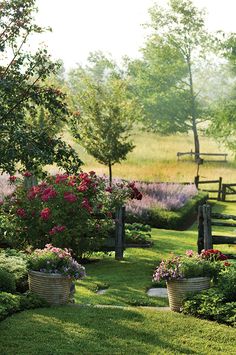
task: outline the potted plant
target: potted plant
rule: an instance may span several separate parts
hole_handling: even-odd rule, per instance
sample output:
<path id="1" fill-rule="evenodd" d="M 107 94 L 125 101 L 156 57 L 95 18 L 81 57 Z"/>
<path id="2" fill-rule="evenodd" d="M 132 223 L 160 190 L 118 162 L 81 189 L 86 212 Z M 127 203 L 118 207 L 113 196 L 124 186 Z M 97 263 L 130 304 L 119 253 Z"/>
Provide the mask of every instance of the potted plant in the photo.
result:
<path id="1" fill-rule="evenodd" d="M 188 293 L 195 293 L 209 288 L 211 284 L 211 279 L 216 278 L 220 270 L 228 264 L 221 262 L 228 258 L 218 250 L 212 249 L 210 250 L 203 250 L 200 254 L 196 254 L 191 250 L 186 251 L 186 255 L 182 256 L 173 256 L 170 258 L 162 261 L 156 269 L 153 275 L 153 281 L 158 282 L 164 280 L 166 281 L 169 301 L 171 310 L 179 312 L 182 306 L 182 302 Z"/>
<path id="2" fill-rule="evenodd" d="M 70 291 L 72 287 L 72 281 L 75 280 L 82 279 L 85 275 L 85 268 L 72 258 L 71 253 L 66 249 L 57 248 L 50 244 L 47 244 L 44 249 L 37 249 L 30 255 L 28 260 L 29 268 L 28 276 L 29 278 L 29 287 L 30 291 L 35 292 L 50 304 L 54 305 L 65 304 L 69 302 L 70 295 Z"/>

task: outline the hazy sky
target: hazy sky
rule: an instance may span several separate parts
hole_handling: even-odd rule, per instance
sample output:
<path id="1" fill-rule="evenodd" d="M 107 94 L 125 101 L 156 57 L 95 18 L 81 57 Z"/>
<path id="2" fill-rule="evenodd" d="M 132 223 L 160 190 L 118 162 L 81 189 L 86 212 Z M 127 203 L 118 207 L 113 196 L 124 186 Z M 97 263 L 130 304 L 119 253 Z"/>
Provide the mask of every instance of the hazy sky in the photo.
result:
<path id="1" fill-rule="evenodd" d="M 37 18 L 37 23 L 46 26 L 51 26 L 54 32 L 39 36 L 41 42 L 46 43 L 50 53 L 55 58 L 61 58 L 64 62 L 66 69 L 74 67 L 76 63 L 80 63 L 84 64 L 90 51 L 101 50 L 106 53 L 110 53 L 114 59 L 119 60 L 125 55 L 132 57 L 137 57 L 139 49 L 145 40 L 146 30 L 140 25 L 149 21 L 148 10 L 154 3 L 163 4 L 168 2 L 164 0 L 60 0 L 37 0 L 37 4 L 39 11 Z M 208 13 L 207 24 L 210 30 L 220 30 L 236 32 L 236 23 L 235 19 L 236 7 L 236 0 L 194 0 L 195 5 L 200 8 L 205 7 Z"/>

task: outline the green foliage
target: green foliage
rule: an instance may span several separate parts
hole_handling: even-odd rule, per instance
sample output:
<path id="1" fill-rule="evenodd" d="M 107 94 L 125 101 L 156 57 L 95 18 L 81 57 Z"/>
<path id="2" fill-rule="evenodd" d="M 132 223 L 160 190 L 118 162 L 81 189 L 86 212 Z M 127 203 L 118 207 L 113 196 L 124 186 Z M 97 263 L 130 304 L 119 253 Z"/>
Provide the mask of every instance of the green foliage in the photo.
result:
<path id="1" fill-rule="evenodd" d="M 233 326 L 236 326 L 236 295 L 235 291 L 236 281 L 236 267 L 232 265 L 223 270 L 220 272 L 218 282 L 216 286 L 206 291 L 200 293 L 187 299 L 184 303 L 183 308 L 183 313 L 191 315 L 206 319 L 213 320 Z"/>
<path id="2" fill-rule="evenodd" d="M 235 111 L 236 107 L 236 86 L 234 82 L 236 71 L 236 37 L 234 33 L 231 33 L 224 41 L 222 45 L 224 55 L 227 60 L 228 69 L 230 69 L 231 75 L 228 74 L 229 77 L 228 82 L 228 88 L 227 95 L 223 94 L 221 99 L 212 106 L 212 117 L 211 124 L 208 128 L 208 134 L 212 136 L 223 144 L 232 151 L 235 152 L 236 150 L 236 139 L 235 141 L 236 121 Z"/>
<path id="3" fill-rule="evenodd" d="M 115 163 L 119 163 L 126 158 L 126 155 L 135 147 L 129 138 L 133 122 L 136 119 L 139 112 L 136 100 L 129 97 L 128 88 L 128 82 L 124 79 L 119 71 L 111 61 L 100 54 L 89 58 L 91 66 L 84 68 L 80 67 L 69 73 L 71 89 L 73 94 L 73 101 L 77 100 L 75 105 L 76 111 L 71 120 L 72 131 L 75 138 L 79 139 L 80 144 L 84 147 L 88 153 L 95 157 L 98 162 L 109 167 L 110 181 L 111 179 L 111 168 Z"/>
<path id="4" fill-rule="evenodd" d="M 1 267 L 0 270 L 0 292 L 5 292 L 14 293 L 16 290 L 16 284 L 14 276 L 6 269 Z"/>
<path id="5" fill-rule="evenodd" d="M 150 242 L 151 234 L 151 228 L 149 225 L 145 225 L 140 223 L 135 223 L 131 224 L 127 223 L 125 225 L 125 242 L 128 244 L 132 244 L 151 245 L 151 240 Z"/>
<path id="6" fill-rule="evenodd" d="M 143 49 L 143 59 L 128 63 L 129 71 L 133 81 L 132 88 L 134 95 L 138 97 L 144 108 L 144 118 L 143 122 L 145 127 L 164 134 L 169 134 L 175 132 L 185 132 L 192 130 L 194 136 L 195 152 L 199 152 L 199 142 L 197 130 L 198 123 L 208 118 L 209 114 L 209 110 L 204 102 L 202 92 L 202 81 L 199 89 L 196 84 L 197 80 L 196 69 L 204 65 L 209 66 L 209 64 L 206 60 L 206 54 L 213 51 L 213 37 L 205 30 L 204 19 L 204 12 L 196 8 L 191 0 L 169 0 L 167 9 L 156 4 L 149 10 L 150 17 L 150 21 L 147 27 L 152 31 Z"/>
<path id="7" fill-rule="evenodd" d="M 184 230 L 188 228 L 193 224 L 196 219 L 198 205 L 202 203 L 206 200 L 207 195 L 204 193 L 199 193 L 198 195 L 191 199 L 181 208 L 177 211 L 171 211 L 163 210 L 159 208 L 151 208 L 147 214 L 141 218 L 133 215 L 127 212 L 126 219 L 128 223 L 140 223 L 147 224 L 154 228 L 158 228 L 180 230 Z"/>
<path id="8" fill-rule="evenodd" d="M 235 301 L 236 303 L 236 265 L 231 265 L 221 272 L 220 275 L 218 282 L 218 287 L 222 292 L 227 301 Z"/>
<path id="9" fill-rule="evenodd" d="M 29 293 L 22 295 L 15 295 L 5 292 L 0 292 L 0 320 L 2 320 L 11 315 L 17 312 L 22 311 L 26 309 L 30 309 L 42 307 L 46 307 L 48 306 L 47 302 L 41 299 L 40 298 L 40 297 L 35 294 Z"/>
<path id="10" fill-rule="evenodd" d="M 8 270 L 14 277 L 16 285 L 16 290 L 20 292 L 24 292 L 28 289 L 27 274 L 27 263 L 26 256 L 22 253 L 12 249 L 1 249 L 0 252 L 0 268 L 4 268 Z"/>
<path id="11" fill-rule="evenodd" d="M 0 142 L 0 170 L 13 174 L 19 166 L 24 170 L 29 170 L 35 174 L 41 173 L 43 165 L 56 162 L 61 166 L 68 165 L 68 154 L 76 169 L 80 166 L 81 162 L 74 150 L 59 138 L 51 136 L 53 132 L 48 128 L 65 121 L 68 111 L 65 94 L 52 85 L 46 85 L 46 80 L 49 75 L 58 73 L 59 63 L 53 63 L 45 48 L 39 49 L 35 54 L 27 53 L 24 49 L 28 36 L 35 33 L 42 33 L 45 29 L 34 24 L 35 0 L 1 1 L 0 28 L 2 34 L 0 40 L 0 49 L 4 56 L 6 64 L 0 66 L 1 85 L 0 90 Z M 41 115 L 41 123 L 37 124 L 40 111 L 45 116 L 48 124 L 43 124 Z"/>

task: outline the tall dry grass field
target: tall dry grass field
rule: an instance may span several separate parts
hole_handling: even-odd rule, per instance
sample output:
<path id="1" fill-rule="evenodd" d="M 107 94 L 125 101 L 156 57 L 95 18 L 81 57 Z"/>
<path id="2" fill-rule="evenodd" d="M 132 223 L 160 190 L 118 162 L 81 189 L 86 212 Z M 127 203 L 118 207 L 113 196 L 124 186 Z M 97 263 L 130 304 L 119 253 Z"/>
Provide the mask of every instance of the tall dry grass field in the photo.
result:
<path id="1" fill-rule="evenodd" d="M 114 165 L 113 170 L 114 177 L 119 177 L 134 180 L 159 181 L 189 182 L 194 180 L 197 170 L 197 166 L 190 157 L 186 158 L 182 157 L 180 161 L 177 160 L 177 152 L 186 152 L 194 150 L 192 135 L 182 135 L 160 136 L 156 134 L 143 132 L 134 134 L 133 139 L 136 148 L 132 152 L 128 154 L 127 159 L 120 164 Z M 205 162 L 200 167 L 199 174 L 202 179 L 214 179 L 222 176 L 224 182 L 236 182 L 236 164 L 231 153 L 207 137 L 200 137 L 201 151 L 209 153 L 228 153 L 228 162 Z M 74 142 L 67 132 L 64 137 L 75 147 L 84 163 L 83 170 L 94 170 L 100 174 L 108 174 L 108 168 L 96 162 L 94 158 L 88 155 L 81 146 Z"/>

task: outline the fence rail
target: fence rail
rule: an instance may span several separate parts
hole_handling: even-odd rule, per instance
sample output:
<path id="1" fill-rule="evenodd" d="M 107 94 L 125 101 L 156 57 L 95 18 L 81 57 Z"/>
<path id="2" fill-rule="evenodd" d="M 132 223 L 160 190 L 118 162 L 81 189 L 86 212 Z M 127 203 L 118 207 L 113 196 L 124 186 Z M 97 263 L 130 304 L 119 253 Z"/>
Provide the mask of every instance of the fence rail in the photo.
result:
<path id="1" fill-rule="evenodd" d="M 197 240 L 198 248 L 198 253 L 200 253 L 202 249 L 212 249 L 214 244 L 218 245 L 227 244 L 232 245 L 236 245 L 236 235 L 228 236 L 220 235 L 216 234 L 212 234 L 212 226 L 236 227 L 236 223 L 230 223 L 220 222 L 216 223 L 211 219 L 236 220 L 236 216 L 216 213 L 212 213 L 211 206 L 206 204 L 199 207 L 198 214 L 198 242 Z M 228 257 L 236 259 L 236 254 L 228 254 Z"/>
<path id="2" fill-rule="evenodd" d="M 226 201 L 227 195 L 236 195 L 236 184 L 234 183 L 232 184 L 223 184 L 222 187 L 222 201 Z M 227 200 L 227 202 L 236 202 L 236 200 Z"/>
<path id="3" fill-rule="evenodd" d="M 196 153 L 191 150 L 190 152 L 177 152 L 178 161 L 179 161 L 181 156 L 188 155 L 192 156 L 190 157 L 201 158 L 203 156 L 207 156 L 224 157 L 224 159 L 222 160 L 205 160 L 204 158 L 204 161 L 221 162 L 227 162 L 227 158 L 228 154 L 226 153 Z"/>
<path id="4" fill-rule="evenodd" d="M 217 180 L 204 180 L 200 181 L 200 178 L 198 174 L 194 179 L 194 182 L 197 189 L 201 191 L 212 193 L 216 193 L 217 195 L 217 197 L 215 197 L 209 196 L 208 199 L 215 200 L 221 200 L 222 188 L 222 177 L 218 177 L 220 178 Z M 204 184 L 206 185 L 211 184 L 218 184 L 218 185 L 217 189 L 201 189 L 200 190 L 199 185 L 203 185 Z"/>

